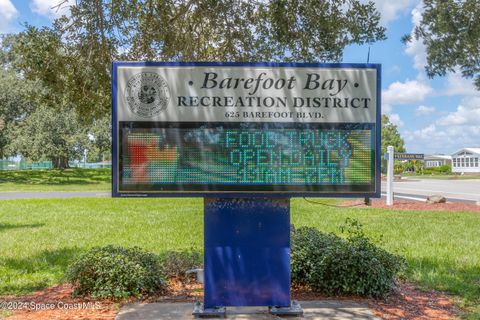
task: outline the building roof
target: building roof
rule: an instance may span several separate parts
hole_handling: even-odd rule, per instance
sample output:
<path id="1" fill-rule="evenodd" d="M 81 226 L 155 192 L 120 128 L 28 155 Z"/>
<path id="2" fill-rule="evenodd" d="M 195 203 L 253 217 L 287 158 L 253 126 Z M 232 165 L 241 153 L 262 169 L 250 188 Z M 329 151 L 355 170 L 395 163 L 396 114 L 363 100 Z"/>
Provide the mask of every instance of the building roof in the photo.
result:
<path id="1" fill-rule="evenodd" d="M 451 155 L 454 156 L 458 154 L 466 151 L 467 152 L 468 152 L 480 155 L 480 148 L 463 148 L 456 152 Z"/>
<path id="2" fill-rule="evenodd" d="M 443 155 L 425 155 L 424 159 L 427 160 L 441 160 L 439 159 L 446 160 L 451 160 L 452 158 L 452 156 L 450 155 L 445 155 L 441 154 Z"/>

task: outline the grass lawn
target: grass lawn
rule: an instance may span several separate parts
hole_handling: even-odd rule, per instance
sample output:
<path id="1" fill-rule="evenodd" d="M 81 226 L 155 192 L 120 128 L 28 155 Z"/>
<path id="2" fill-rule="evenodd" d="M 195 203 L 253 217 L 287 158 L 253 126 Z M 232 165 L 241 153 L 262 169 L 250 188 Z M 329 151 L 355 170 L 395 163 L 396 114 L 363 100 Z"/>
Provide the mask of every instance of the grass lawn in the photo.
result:
<path id="1" fill-rule="evenodd" d="M 62 281 L 66 267 L 75 255 L 93 246 L 112 244 L 127 246 L 139 246 L 153 252 L 160 253 L 166 250 L 203 249 L 203 199 L 131 199 L 88 198 L 84 199 L 41 199 L 0 201 L 0 295 L 27 293 Z M 294 199 L 292 203 L 291 221 L 297 226 L 313 226 L 326 232 L 339 232 L 339 227 L 349 217 L 359 220 L 364 226 L 366 233 L 375 238 L 383 236 L 383 240 L 378 242 L 389 251 L 398 253 L 407 259 L 409 266 L 407 277 L 424 287 L 442 290 L 457 296 L 461 302 L 470 309 L 470 319 L 480 318 L 480 213 L 452 212 L 391 211 L 380 209 L 336 208 L 308 203 L 302 199 Z"/>
<path id="2" fill-rule="evenodd" d="M 42 170 L 8 170 L 0 171 L 0 192 L 21 191 L 107 191 L 111 190 L 111 169 L 86 169 L 74 168 L 63 170 L 52 169 Z"/>

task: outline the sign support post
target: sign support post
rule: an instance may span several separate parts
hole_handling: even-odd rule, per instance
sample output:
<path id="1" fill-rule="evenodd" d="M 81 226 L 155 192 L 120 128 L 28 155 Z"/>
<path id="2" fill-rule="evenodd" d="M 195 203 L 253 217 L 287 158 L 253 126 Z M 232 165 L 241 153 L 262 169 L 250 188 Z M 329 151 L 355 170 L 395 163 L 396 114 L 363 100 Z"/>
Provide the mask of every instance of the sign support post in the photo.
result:
<path id="1" fill-rule="evenodd" d="M 387 194 L 386 200 L 386 204 L 390 206 L 393 205 L 393 189 L 394 167 L 394 147 L 392 146 L 388 146 L 387 149 L 388 158 L 387 173 L 387 186 L 386 190 Z"/>
<path id="2" fill-rule="evenodd" d="M 304 313 L 298 303 L 292 303 L 290 299 L 290 198 L 236 198 L 232 199 L 214 198 L 205 198 L 204 203 L 204 293 L 204 306 L 196 306 L 193 313 L 195 317 L 218 315 L 223 316 L 226 306 L 269 306 L 269 313 L 280 315 L 300 315 Z"/>

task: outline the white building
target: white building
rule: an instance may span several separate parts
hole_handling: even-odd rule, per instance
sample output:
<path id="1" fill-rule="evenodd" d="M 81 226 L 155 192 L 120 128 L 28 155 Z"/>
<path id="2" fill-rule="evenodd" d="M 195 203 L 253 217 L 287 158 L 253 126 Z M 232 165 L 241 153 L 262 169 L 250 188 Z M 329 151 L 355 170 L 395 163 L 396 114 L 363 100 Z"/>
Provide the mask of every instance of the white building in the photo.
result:
<path id="1" fill-rule="evenodd" d="M 445 165 L 451 166 L 452 158 L 450 155 L 426 155 L 424 158 L 424 164 L 425 168 L 429 168 L 438 167 Z"/>
<path id="2" fill-rule="evenodd" d="M 452 172 L 461 173 L 480 173 L 480 148 L 465 148 L 458 151 L 452 155 Z"/>

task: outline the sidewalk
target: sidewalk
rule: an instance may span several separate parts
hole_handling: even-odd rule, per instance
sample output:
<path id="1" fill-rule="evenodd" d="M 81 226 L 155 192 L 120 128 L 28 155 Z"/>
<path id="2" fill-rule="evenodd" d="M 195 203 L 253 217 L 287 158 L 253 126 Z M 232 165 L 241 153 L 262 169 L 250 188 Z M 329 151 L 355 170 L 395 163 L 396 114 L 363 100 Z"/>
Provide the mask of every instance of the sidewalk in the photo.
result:
<path id="1" fill-rule="evenodd" d="M 261 307 L 227 308 L 227 319 L 248 320 L 293 319 L 302 319 L 321 320 L 325 319 L 346 320 L 350 319 L 365 320 L 379 320 L 380 318 L 374 316 L 372 311 L 365 304 L 349 301 L 324 300 L 326 301 L 299 301 L 304 311 L 303 317 L 288 317 L 282 318 L 268 314 L 266 307 Z M 116 318 L 116 320 L 164 320 L 195 319 L 192 315 L 193 307 L 193 303 L 161 303 L 141 304 L 137 303 L 127 305 L 122 308 Z"/>

